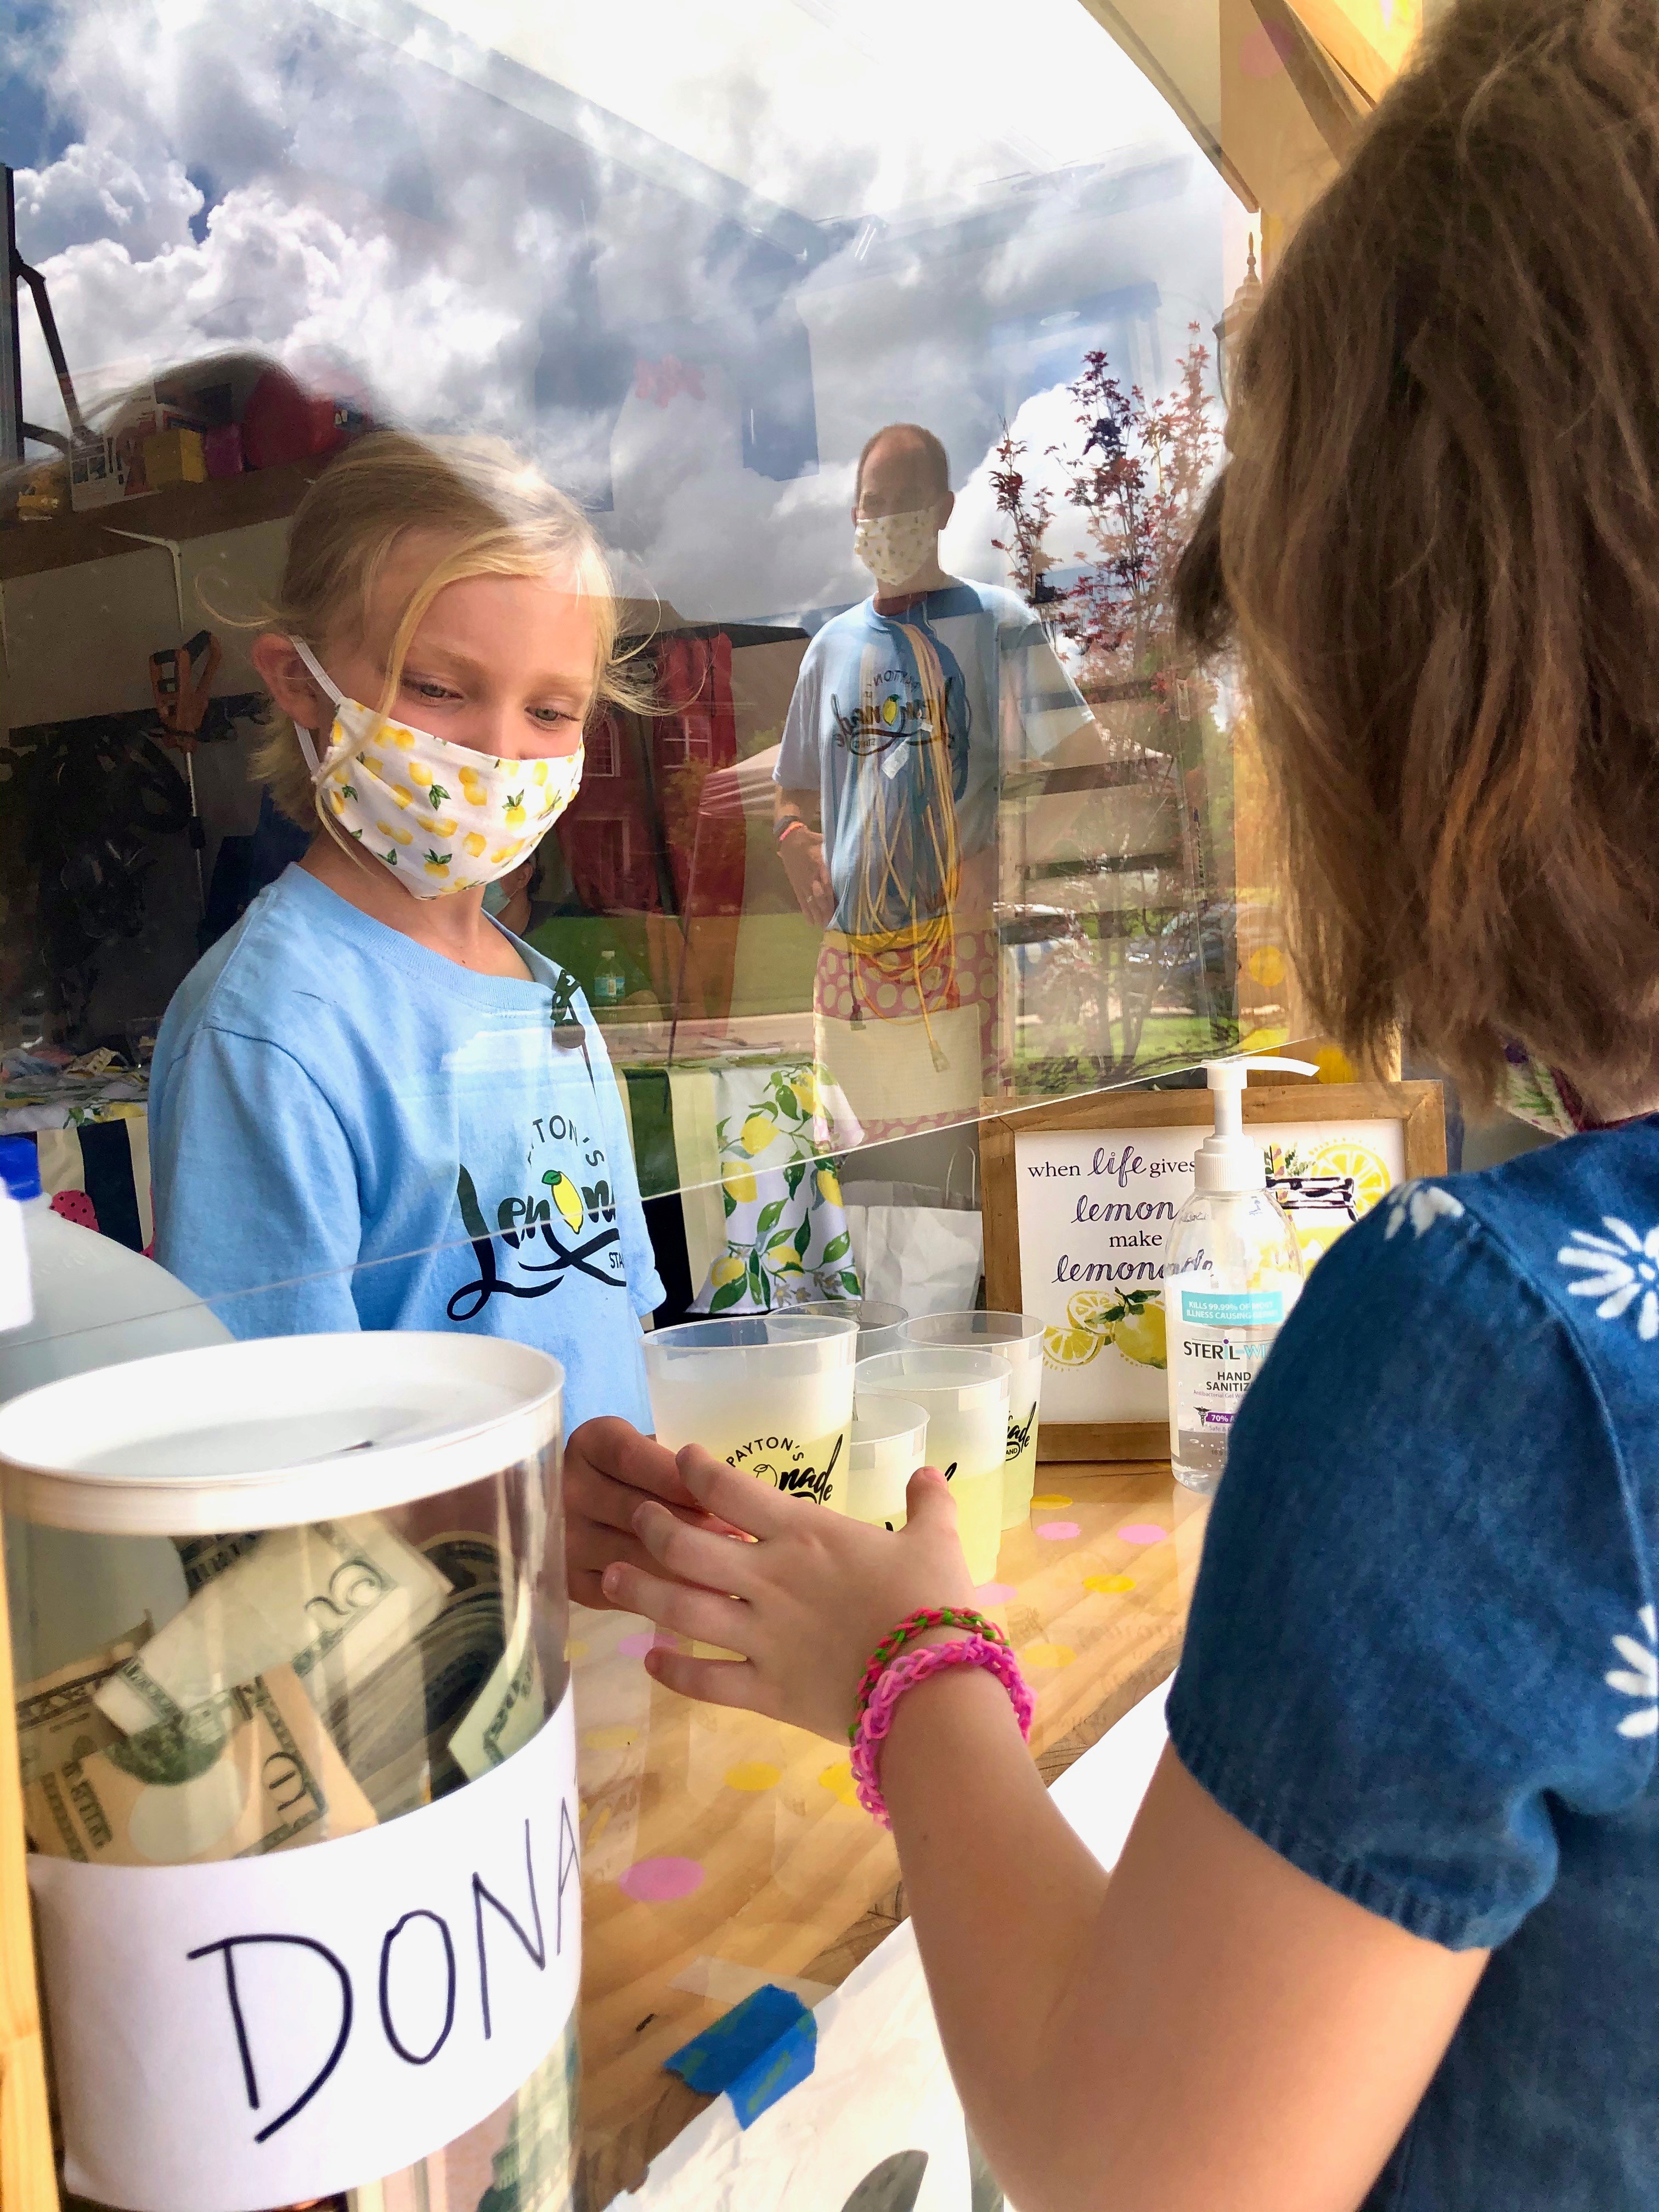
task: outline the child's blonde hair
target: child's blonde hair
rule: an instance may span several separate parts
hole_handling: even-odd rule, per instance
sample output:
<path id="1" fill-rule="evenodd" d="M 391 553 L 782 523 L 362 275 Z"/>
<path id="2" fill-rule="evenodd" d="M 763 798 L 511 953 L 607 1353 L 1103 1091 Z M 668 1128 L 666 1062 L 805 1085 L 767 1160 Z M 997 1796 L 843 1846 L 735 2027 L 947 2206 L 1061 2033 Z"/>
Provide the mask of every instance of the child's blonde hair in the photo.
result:
<path id="1" fill-rule="evenodd" d="M 617 653 L 619 611 L 609 566 L 597 535 L 580 507 L 498 441 L 470 439 L 428 441 L 398 430 L 369 434 L 333 462 L 307 490 L 295 513 L 279 592 L 264 627 L 300 638 L 322 658 L 331 633 L 364 609 L 396 544 L 413 530 L 450 542 L 403 611 L 391 646 L 380 712 L 388 714 L 398 692 L 405 654 L 419 623 L 440 591 L 464 577 L 560 574 L 592 605 L 595 632 L 595 670 L 589 712 L 605 701 L 643 710 L 650 704 L 646 689 Z M 252 766 L 283 814 L 304 829 L 316 824 L 313 779 L 292 722 L 276 714 L 254 750 Z"/>

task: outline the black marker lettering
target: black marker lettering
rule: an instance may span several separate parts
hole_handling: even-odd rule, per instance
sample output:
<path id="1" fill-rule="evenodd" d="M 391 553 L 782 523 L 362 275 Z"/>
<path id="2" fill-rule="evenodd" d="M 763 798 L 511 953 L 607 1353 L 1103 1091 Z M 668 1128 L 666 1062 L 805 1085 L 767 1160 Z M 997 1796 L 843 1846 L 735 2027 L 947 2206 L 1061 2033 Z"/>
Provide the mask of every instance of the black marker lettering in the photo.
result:
<path id="1" fill-rule="evenodd" d="M 475 1912 L 476 1936 L 480 1973 L 483 2031 L 486 2040 L 491 2038 L 492 2027 L 483 1911 L 486 1899 L 508 1923 L 539 1970 L 545 1971 L 546 1958 L 544 1937 L 535 1885 L 532 1858 L 530 1823 L 527 1818 L 524 1823 L 526 1876 L 536 1937 L 533 1945 L 515 1915 L 488 1888 L 476 1871 L 471 1878 Z"/>
<path id="2" fill-rule="evenodd" d="M 264 2143 L 299 2113 L 322 2088 L 337 2067 L 345 2048 L 353 2021 L 354 2005 L 350 1977 L 342 1960 L 323 1943 L 302 1936 L 258 1933 L 231 1937 L 193 1949 L 185 1955 L 191 1960 L 222 1952 L 226 1985 L 250 2109 L 259 2110 L 258 2086 L 236 1980 L 234 1953 L 243 1944 L 284 1944 L 307 1948 L 324 1959 L 339 1979 L 342 2001 L 342 2018 L 335 2041 L 326 2061 L 299 2097 L 253 2137 L 256 2143 Z"/>
<path id="3" fill-rule="evenodd" d="M 388 1931 L 382 1942 L 379 1980 L 379 2001 L 383 2029 L 391 2045 L 406 2063 L 418 2066 L 429 2063 L 442 2047 L 453 2028 L 456 2011 L 457 1973 L 454 1948 L 447 1923 L 437 1914 L 422 1907 L 405 1913 Z M 431 2047 L 422 2054 L 408 2049 L 394 2028 L 391 2013 L 389 1987 L 391 1956 L 393 1943 L 412 1920 L 430 1920 L 440 1930 L 443 1943 L 447 1972 L 447 2002 L 443 2025 Z"/>

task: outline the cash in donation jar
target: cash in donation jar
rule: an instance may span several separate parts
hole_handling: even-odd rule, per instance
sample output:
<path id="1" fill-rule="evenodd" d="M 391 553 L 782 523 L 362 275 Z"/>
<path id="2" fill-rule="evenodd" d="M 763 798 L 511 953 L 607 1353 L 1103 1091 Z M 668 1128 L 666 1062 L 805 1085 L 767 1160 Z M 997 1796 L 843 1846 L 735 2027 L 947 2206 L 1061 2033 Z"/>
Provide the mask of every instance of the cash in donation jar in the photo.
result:
<path id="1" fill-rule="evenodd" d="M 43 1384 L 0 1406 L 0 1480 L 9 1546 L 44 1528 L 83 1556 L 81 1601 L 68 1607 L 61 1577 L 14 1615 L 13 1640 L 24 1809 L 64 2188 L 70 2198 L 130 2212 L 251 2212 L 312 2204 L 354 2212 L 569 2212 L 576 2191 L 576 2016 L 580 1925 L 579 1837 L 559 1479 L 562 1374 L 555 1360 L 511 1341 L 408 1332 L 260 1340 L 172 1352 Z"/>
<path id="2" fill-rule="evenodd" d="M 1204 1062 L 1213 1118 L 1213 1130 L 1194 1153 L 1194 1187 L 1168 1233 L 1164 1289 L 1172 1471 L 1183 1486 L 1206 1494 L 1213 1492 L 1225 1467 L 1231 1426 L 1249 1384 L 1300 1292 L 1304 1274 L 1300 1249 L 1291 1223 L 1268 1193 L 1261 1146 L 1242 1129 L 1243 1093 L 1251 1068 L 1316 1075 L 1315 1066 L 1294 1059 L 1260 1056 Z"/>

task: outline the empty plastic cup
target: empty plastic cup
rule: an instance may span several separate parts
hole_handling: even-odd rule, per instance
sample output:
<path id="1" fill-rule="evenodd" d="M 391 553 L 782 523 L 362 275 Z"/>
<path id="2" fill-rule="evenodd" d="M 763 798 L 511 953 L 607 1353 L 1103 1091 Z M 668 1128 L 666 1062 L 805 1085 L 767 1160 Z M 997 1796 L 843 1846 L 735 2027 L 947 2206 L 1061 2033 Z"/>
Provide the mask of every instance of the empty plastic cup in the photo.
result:
<path id="1" fill-rule="evenodd" d="M 848 1510 L 848 1516 L 894 1531 L 905 1526 L 908 1488 L 910 1477 L 926 1461 L 928 1419 L 925 1409 L 915 1402 L 878 1392 L 861 1396 L 855 1393 L 851 1439 Z"/>
<path id="2" fill-rule="evenodd" d="M 1001 1533 L 1002 1480 L 1012 1370 L 1008 1360 L 991 1353 L 949 1346 L 907 1346 L 858 1364 L 856 1389 L 860 1398 L 878 1393 L 908 1400 L 925 1410 L 928 1418 L 927 1462 L 944 1471 L 957 1498 L 960 1540 L 975 1583 L 994 1580 Z"/>
<path id="3" fill-rule="evenodd" d="M 844 1511 L 858 1330 L 854 1321 L 788 1310 L 684 1323 L 646 1335 L 642 1347 L 657 1439 L 672 1450 L 693 1443 L 781 1491 Z"/>
<path id="4" fill-rule="evenodd" d="M 1034 1489 L 1042 1364 L 1043 1322 L 1035 1315 L 993 1311 L 963 1311 L 919 1317 L 908 1322 L 901 1334 L 904 1342 L 920 1345 L 948 1345 L 988 1352 L 1008 1360 L 1012 1372 L 1003 1486 L 1001 1527 L 1005 1530 L 1018 1525 L 1029 1517 Z"/>
<path id="5" fill-rule="evenodd" d="M 861 1360 L 900 1347 L 908 1317 L 903 1307 L 879 1301 L 848 1299 L 834 1301 L 805 1301 L 792 1306 L 790 1311 L 824 1316 L 844 1316 L 856 1321 L 859 1329 L 858 1356 Z"/>

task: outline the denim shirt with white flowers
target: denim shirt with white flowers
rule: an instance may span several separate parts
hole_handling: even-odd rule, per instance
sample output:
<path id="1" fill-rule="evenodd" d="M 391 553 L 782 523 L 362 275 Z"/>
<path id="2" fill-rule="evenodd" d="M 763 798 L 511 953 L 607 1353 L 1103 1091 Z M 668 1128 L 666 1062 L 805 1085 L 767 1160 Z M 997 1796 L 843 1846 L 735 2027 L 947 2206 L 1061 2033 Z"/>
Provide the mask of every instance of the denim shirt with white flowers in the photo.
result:
<path id="1" fill-rule="evenodd" d="M 1240 1412 L 1210 1526 L 1169 1726 L 1182 1763 L 1214 1799 L 1285 1859 L 1362 1906 L 1441 1945 L 1494 1954 L 1414 2118 L 1365 2203 L 1372 2212 L 1652 2212 L 1659 2204 L 1659 1116 L 1576 1137 L 1488 1171 L 1398 1190 L 1322 1260 Z"/>

